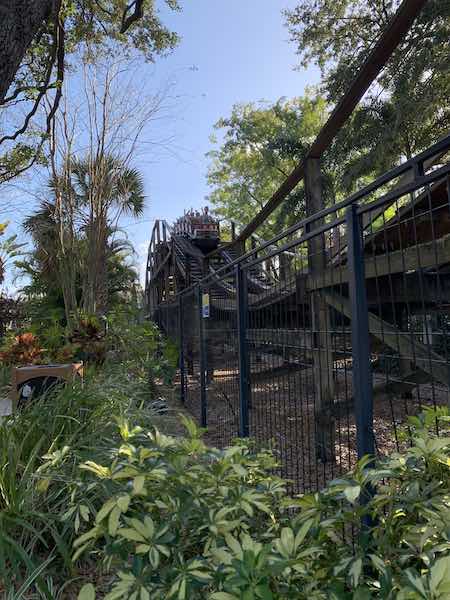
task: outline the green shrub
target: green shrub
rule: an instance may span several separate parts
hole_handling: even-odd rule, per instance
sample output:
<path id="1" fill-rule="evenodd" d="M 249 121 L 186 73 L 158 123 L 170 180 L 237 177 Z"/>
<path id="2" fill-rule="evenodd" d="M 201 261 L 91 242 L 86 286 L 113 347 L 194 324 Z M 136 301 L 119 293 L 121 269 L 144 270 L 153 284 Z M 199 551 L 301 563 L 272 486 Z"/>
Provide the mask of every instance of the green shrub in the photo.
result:
<path id="1" fill-rule="evenodd" d="M 167 385 L 171 384 L 175 375 L 178 362 L 178 346 L 162 336 L 158 328 L 154 323 L 147 321 L 140 322 L 133 309 L 127 310 L 123 308 L 110 313 L 108 317 L 108 342 L 111 349 L 112 359 L 126 368 L 131 376 L 145 377 L 149 388 L 149 399 L 154 399 L 157 395 L 157 389 L 156 384 L 157 380 Z"/>
<path id="2" fill-rule="evenodd" d="M 81 465 L 82 472 L 90 474 L 70 510 L 76 510 L 85 495 L 93 494 L 102 501 L 89 516 L 90 527 L 83 531 L 74 544 L 74 561 L 89 554 L 97 560 L 101 558 L 112 580 L 106 600 L 186 599 L 235 600 L 305 599 L 362 600 L 373 598 L 406 600 L 450 598 L 450 440 L 434 438 L 417 420 L 415 424 L 414 444 L 404 455 L 393 456 L 375 468 L 369 468 L 368 461 L 362 461 L 352 475 L 333 482 L 322 492 L 286 500 L 284 483 L 271 473 L 275 465 L 272 456 L 266 452 L 255 452 L 249 444 L 239 443 L 223 451 L 209 448 L 202 442 L 199 430 L 187 420 L 188 438 L 174 439 L 161 434 L 155 429 L 146 430 L 120 422 L 121 444 L 111 450 L 111 460 L 105 464 L 88 461 Z M 79 598 L 95 597 L 92 585 L 85 585 Z M 363 503 L 364 490 L 376 487 L 377 493 Z"/>
<path id="3" fill-rule="evenodd" d="M 148 429 L 151 423 L 159 422 L 168 428 L 174 419 L 165 414 L 165 424 L 149 409 L 142 406 L 148 385 L 145 378 L 131 377 L 121 365 L 116 366 L 88 373 L 84 385 L 78 384 L 50 392 L 38 400 L 24 407 L 18 414 L 3 418 L 0 422 L 0 598 L 5 590 L 15 594 L 25 581 L 32 581 L 29 585 L 50 600 L 56 597 L 51 590 L 72 578 L 74 568 L 71 559 L 72 542 L 87 515 L 102 500 L 86 491 L 85 476 L 78 469 L 79 463 L 88 460 L 109 460 L 111 449 L 120 441 L 120 435 L 112 415 L 131 418 Z M 83 495 L 84 500 L 75 512 L 68 512 L 74 498 Z M 48 557 L 52 557 L 43 574 L 39 567 Z"/>

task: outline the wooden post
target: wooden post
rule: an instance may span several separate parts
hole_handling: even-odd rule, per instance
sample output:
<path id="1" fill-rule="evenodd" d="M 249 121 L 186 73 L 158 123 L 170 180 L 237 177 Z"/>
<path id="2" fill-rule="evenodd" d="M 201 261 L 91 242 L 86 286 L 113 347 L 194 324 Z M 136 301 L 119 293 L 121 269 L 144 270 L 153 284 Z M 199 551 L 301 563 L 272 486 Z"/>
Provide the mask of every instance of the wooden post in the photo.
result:
<path id="1" fill-rule="evenodd" d="M 236 238 L 236 225 L 234 221 L 232 220 L 230 221 L 231 227 L 231 238 L 233 242 Z"/>
<path id="2" fill-rule="evenodd" d="M 279 255 L 279 275 L 280 281 L 287 281 L 289 280 L 290 268 L 290 263 L 289 256 L 285 253 L 284 252 Z"/>
<path id="3" fill-rule="evenodd" d="M 311 321 L 313 348 L 313 369 L 315 392 L 315 415 L 316 449 L 317 457 L 324 462 L 335 460 L 335 428 L 333 412 L 334 394 L 333 363 L 331 329 L 329 307 L 320 294 L 313 292 L 311 296 Z M 307 160 L 305 175 L 306 207 L 307 216 L 311 216 L 324 208 L 324 203 L 322 191 L 322 179 L 319 159 L 315 158 Z M 308 267 L 310 275 L 320 278 L 320 274 L 326 269 L 325 236 L 322 232 L 310 239 L 308 243 Z M 312 230 L 323 225 L 323 218 L 313 222 L 309 227 Z"/>

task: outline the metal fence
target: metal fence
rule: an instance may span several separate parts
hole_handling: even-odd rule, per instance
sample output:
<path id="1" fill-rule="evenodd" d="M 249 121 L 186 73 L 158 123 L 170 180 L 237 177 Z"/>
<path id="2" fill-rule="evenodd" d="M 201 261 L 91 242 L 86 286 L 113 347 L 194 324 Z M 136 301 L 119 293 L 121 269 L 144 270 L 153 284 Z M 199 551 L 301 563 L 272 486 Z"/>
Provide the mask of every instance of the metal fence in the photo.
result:
<path id="1" fill-rule="evenodd" d="M 292 491 L 301 492 L 320 489 L 332 478 L 354 466 L 359 454 L 387 455 L 408 443 L 408 417 L 430 407 L 449 407 L 450 357 L 450 164 L 443 159 L 450 146 L 450 136 L 427 151 L 381 177 L 353 196 L 313 215 L 204 277 L 200 282 L 160 305 L 157 316 L 167 333 L 178 340 L 180 352 L 181 399 L 207 431 L 209 442 L 224 447 L 238 436 L 253 438 L 259 445 L 270 446 L 279 458 L 281 475 L 292 481 Z"/>

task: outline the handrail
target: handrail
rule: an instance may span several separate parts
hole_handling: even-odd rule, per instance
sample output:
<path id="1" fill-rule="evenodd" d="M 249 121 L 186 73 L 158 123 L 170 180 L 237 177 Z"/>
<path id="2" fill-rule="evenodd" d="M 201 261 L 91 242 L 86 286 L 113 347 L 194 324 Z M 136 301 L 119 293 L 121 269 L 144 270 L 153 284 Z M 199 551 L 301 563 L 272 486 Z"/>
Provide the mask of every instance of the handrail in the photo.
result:
<path id="1" fill-rule="evenodd" d="M 358 213 L 362 214 L 381 206 L 391 204 L 400 197 L 424 186 L 432 183 L 450 174 L 450 162 L 427 175 L 423 174 L 423 167 L 427 160 L 443 152 L 450 151 L 450 134 L 419 154 L 377 178 L 375 181 L 354 193 L 342 201 L 301 220 L 262 245 L 243 254 L 227 265 L 215 271 L 216 276 L 222 272 L 246 261 L 248 266 L 252 266 L 269 259 L 278 254 L 288 251 L 302 243 L 341 224 L 345 221 L 344 215 L 315 228 L 308 227 L 316 221 L 322 221 L 325 217 L 342 210 L 368 196 L 391 181 L 409 171 L 413 172 L 413 178 L 410 182 L 395 188 L 369 203 L 358 206 Z M 275 250 L 261 257 L 252 259 L 256 253 L 272 246 L 284 238 L 301 230 L 305 231 L 302 235 L 280 246 L 276 246 Z M 184 289 L 181 294 L 191 291 L 195 286 Z M 207 275 L 200 283 L 209 281 Z"/>

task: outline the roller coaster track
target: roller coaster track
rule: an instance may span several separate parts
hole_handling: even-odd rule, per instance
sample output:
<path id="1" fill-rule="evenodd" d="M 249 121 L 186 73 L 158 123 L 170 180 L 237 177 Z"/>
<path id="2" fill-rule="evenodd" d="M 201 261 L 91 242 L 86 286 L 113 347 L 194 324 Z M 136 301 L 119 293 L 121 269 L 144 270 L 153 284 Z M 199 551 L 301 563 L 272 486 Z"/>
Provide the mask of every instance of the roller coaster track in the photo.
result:
<path id="1" fill-rule="evenodd" d="M 210 256 L 199 248 L 195 243 L 183 234 L 175 234 L 173 229 L 165 220 L 157 220 L 154 225 L 148 251 L 146 285 L 146 291 L 149 307 L 155 307 L 173 297 L 180 292 L 208 277 L 210 282 L 210 291 L 213 301 L 220 299 L 232 298 L 235 293 L 233 266 L 238 258 L 237 252 L 226 246 L 221 246 Z M 276 272 L 270 272 L 270 264 L 265 268 L 260 265 L 249 270 L 248 278 L 249 282 L 249 290 L 251 294 L 269 294 L 277 285 Z M 223 277 L 223 273 L 229 268 L 230 278 Z"/>
<path id="2" fill-rule="evenodd" d="M 205 260 L 205 254 L 191 242 L 179 235 L 175 235 L 167 222 L 157 221 L 153 229 L 148 255 L 146 279 L 146 293 L 149 306 L 156 306 L 172 294 L 187 288 L 207 276 L 211 277 L 213 296 L 220 297 L 232 295 L 234 286 L 224 277 L 214 277 L 218 272 L 223 273 L 245 250 L 246 241 L 255 239 L 255 231 L 288 195 L 306 174 L 308 163 L 321 156 L 349 117 L 359 101 L 383 68 L 391 55 L 404 37 L 427 0 L 404 0 L 364 62 L 355 78 L 321 130 L 304 160 L 300 162 L 254 219 L 235 236 L 235 224 L 231 223 L 232 237 L 231 243 L 223 244 Z M 248 273 L 250 288 L 249 293 L 265 292 L 265 302 L 277 301 L 277 271 L 269 260 L 265 266 L 262 262 Z M 308 210 L 311 219 L 317 221 L 318 215 L 323 207 L 319 204 L 310 201 Z M 335 256 L 335 261 L 337 265 L 345 260 L 345 240 L 341 240 L 341 245 Z M 268 249 L 270 245 L 258 239 L 259 244 Z M 279 295 L 284 296 L 289 292 L 285 289 Z M 371 215 L 368 225 L 373 221 L 375 215 Z M 293 280 L 290 284 L 293 290 L 296 284 Z M 377 179 L 374 189 L 380 184 Z"/>

